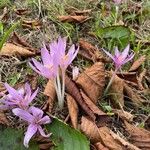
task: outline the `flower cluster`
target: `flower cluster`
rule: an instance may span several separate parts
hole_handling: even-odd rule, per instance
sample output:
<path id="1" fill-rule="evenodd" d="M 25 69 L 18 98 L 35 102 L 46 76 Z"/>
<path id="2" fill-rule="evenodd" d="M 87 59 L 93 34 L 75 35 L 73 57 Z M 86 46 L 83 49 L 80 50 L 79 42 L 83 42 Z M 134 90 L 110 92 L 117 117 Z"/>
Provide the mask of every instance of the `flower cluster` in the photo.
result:
<path id="1" fill-rule="evenodd" d="M 16 90 L 8 84 L 6 82 L 4 85 L 8 93 L 8 95 L 3 95 L 3 99 L 2 97 L 0 108 L 3 109 L 9 109 L 17 116 L 28 123 L 28 128 L 26 134 L 25 133 L 24 144 L 27 148 L 28 146 L 28 144 L 33 135 L 38 131 L 42 136 L 46 137 L 50 136 L 50 134 L 46 135 L 45 134 L 41 126 L 41 125 L 46 124 L 51 122 L 50 118 L 47 115 L 43 117 L 43 112 L 42 110 L 31 105 L 32 102 L 36 96 L 38 92 L 38 89 L 36 90 L 32 93 L 30 85 L 27 83 L 26 83 L 24 88 L 19 88 L 21 89 Z"/>
<path id="2" fill-rule="evenodd" d="M 32 69 L 41 75 L 49 79 L 52 79 L 54 82 L 55 87 L 57 95 L 58 100 L 58 104 L 61 110 L 63 108 L 64 102 L 65 83 L 65 72 L 69 64 L 73 61 L 76 56 L 78 52 L 79 48 L 75 48 L 75 45 L 73 44 L 68 51 L 67 55 L 66 52 L 66 38 L 63 38 L 59 37 L 58 40 L 51 43 L 50 43 L 48 47 L 47 48 L 44 44 L 44 46 L 41 50 L 41 58 L 42 62 L 41 63 L 37 61 L 37 60 L 33 58 L 31 62 L 29 63 Z M 48 48 L 50 49 L 50 53 L 48 49 Z"/>

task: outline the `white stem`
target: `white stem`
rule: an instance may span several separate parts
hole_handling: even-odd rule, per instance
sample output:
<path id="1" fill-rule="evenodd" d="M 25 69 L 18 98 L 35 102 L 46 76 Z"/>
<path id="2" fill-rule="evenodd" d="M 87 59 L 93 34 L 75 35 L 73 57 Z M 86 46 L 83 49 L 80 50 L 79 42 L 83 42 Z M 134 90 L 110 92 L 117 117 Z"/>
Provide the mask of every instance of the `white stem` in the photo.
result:
<path id="1" fill-rule="evenodd" d="M 118 14 L 119 10 L 119 6 L 117 4 L 116 6 L 115 9 L 116 7 L 115 18 L 115 26 L 117 24 Z"/>
<path id="2" fill-rule="evenodd" d="M 57 82 L 55 78 L 54 83 L 54 84 L 57 96 L 58 100 L 58 103 L 60 101 L 61 97 L 61 93 L 59 92 Z"/>
<path id="3" fill-rule="evenodd" d="M 65 91 L 65 72 L 66 71 L 62 70 L 62 96 L 61 94 L 62 98 L 61 96 L 62 104 L 63 105 L 64 105 L 64 101 Z"/>

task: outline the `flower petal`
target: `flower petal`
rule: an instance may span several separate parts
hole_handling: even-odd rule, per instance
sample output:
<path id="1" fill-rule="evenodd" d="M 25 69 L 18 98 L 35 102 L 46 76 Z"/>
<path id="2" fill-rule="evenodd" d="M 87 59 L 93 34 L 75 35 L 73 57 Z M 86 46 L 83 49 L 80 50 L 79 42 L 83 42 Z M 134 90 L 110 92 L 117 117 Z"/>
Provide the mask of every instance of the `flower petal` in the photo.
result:
<path id="1" fill-rule="evenodd" d="M 79 50 L 79 46 L 75 51 L 75 46 L 73 44 L 68 53 L 69 57 L 69 64 L 73 63 L 72 62 L 75 58 L 76 57 Z"/>
<path id="2" fill-rule="evenodd" d="M 45 116 L 38 122 L 41 124 L 47 124 L 51 122 L 51 121 L 50 117 L 46 115 L 47 116 Z"/>
<path id="3" fill-rule="evenodd" d="M 38 127 L 37 129 L 37 125 L 30 124 L 27 129 L 27 132 L 25 133 L 24 142 L 24 146 L 28 148 L 30 146 L 28 144 L 30 140 L 37 131 Z"/>
<path id="4" fill-rule="evenodd" d="M 122 60 L 125 60 L 128 55 L 130 47 L 129 43 L 127 46 L 121 54 L 122 56 Z"/>
<path id="5" fill-rule="evenodd" d="M 58 40 L 58 48 L 59 52 L 57 53 L 62 53 L 60 54 L 64 56 L 65 55 L 66 45 L 66 38 L 65 37 L 63 38 L 59 37 Z"/>
<path id="6" fill-rule="evenodd" d="M 51 64 L 51 58 L 50 54 L 45 45 L 43 46 L 45 47 L 41 48 L 41 54 L 42 60 L 45 66 L 46 65 Z"/>
<path id="7" fill-rule="evenodd" d="M 47 134 L 47 136 L 41 126 L 38 126 L 38 129 L 40 133 L 43 137 L 48 137 L 52 134 Z"/>
<path id="8" fill-rule="evenodd" d="M 119 51 L 117 46 L 115 49 L 115 56 L 118 57 L 119 57 L 121 53 Z"/>
<path id="9" fill-rule="evenodd" d="M 133 53 L 131 54 L 127 57 L 123 63 L 124 64 L 128 62 L 133 59 L 133 58 L 135 54 Z"/>
<path id="10" fill-rule="evenodd" d="M 43 111 L 40 109 L 33 106 L 32 106 L 27 110 L 32 113 L 34 117 L 37 117 L 41 119 L 43 115 Z"/>
<path id="11" fill-rule="evenodd" d="M 43 76 L 47 78 L 51 78 L 52 74 L 51 70 L 49 68 L 45 67 L 35 59 L 32 59 L 33 62 L 35 66 L 39 71 L 36 71 L 36 69 L 34 70 Z M 33 66 L 32 68 L 34 69 Z"/>
<path id="12" fill-rule="evenodd" d="M 28 100 L 28 103 L 29 105 L 36 96 L 39 90 L 39 88 L 37 88 L 35 92 L 34 90 L 34 92 Z"/>
<path id="13" fill-rule="evenodd" d="M 112 55 L 108 52 L 106 50 L 102 49 L 112 60 L 113 58 L 113 61 L 115 61 L 114 57 L 112 56 L 114 55 Z"/>
<path id="14" fill-rule="evenodd" d="M 18 91 L 11 87 L 9 84 L 6 83 L 4 84 L 7 90 L 12 97 L 19 101 L 23 99 L 23 98 L 18 92 Z"/>
<path id="15" fill-rule="evenodd" d="M 16 108 L 11 111 L 15 114 L 15 115 L 28 122 L 31 123 L 34 121 L 34 117 L 28 112 L 19 108 Z"/>

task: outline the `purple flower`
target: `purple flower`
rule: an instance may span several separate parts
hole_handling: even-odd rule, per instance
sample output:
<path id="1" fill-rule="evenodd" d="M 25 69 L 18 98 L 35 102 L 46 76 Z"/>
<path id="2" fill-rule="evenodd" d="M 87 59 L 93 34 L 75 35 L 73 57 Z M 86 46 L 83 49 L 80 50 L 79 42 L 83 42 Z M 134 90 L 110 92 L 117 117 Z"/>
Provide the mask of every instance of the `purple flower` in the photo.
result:
<path id="1" fill-rule="evenodd" d="M 28 147 L 28 144 L 30 140 L 37 131 L 39 131 L 40 134 L 45 137 L 49 137 L 50 135 L 51 134 L 46 135 L 44 132 L 44 131 L 41 126 L 42 125 L 50 123 L 51 121 L 48 115 L 44 116 L 43 115 L 43 111 L 40 109 L 33 106 L 31 106 L 28 110 L 28 111 L 23 110 L 19 108 L 16 108 L 12 110 L 14 114 L 22 119 L 27 122 L 28 122 L 28 126 L 26 134 L 25 132 L 24 143 L 25 147 Z"/>
<path id="2" fill-rule="evenodd" d="M 132 51 L 130 55 L 129 53 L 129 49 L 130 47 L 128 44 L 127 46 L 124 50 L 123 52 L 119 52 L 118 48 L 116 46 L 115 51 L 115 55 L 114 56 L 110 54 L 110 53 L 103 49 L 103 50 L 111 59 L 112 57 L 112 61 L 113 60 L 115 64 L 116 70 L 120 69 L 122 65 L 123 65 L 129 61 L 133 59 L 134 55 L 134 54 Z"/>
<path id="3" fill-rule="evenodd" d="M 33 66 L 30 62 L 29 64 L 33 70 L 40 74 L 41 75 L 49 79 L 51 78 L 55 78 L 57 74 L 58 70 L 58 65 L 55 59 L 54 53 L 55 52 L 51 50 L 51 52 L 50 54 L 46 47 L 45 44 L 43 48 L 41 48 L 41 53 L 42 63 L 38 62 L 36 59 L 32 58 Z M 55 47 L 55 43 L 53 43 L 54 48 Z"/>
<path id="4" fill-rule="evenodd" d="M 72 45 L 68 51 L 67 55 L 66 52 L 66 38 L 63 38 L 59 37 L 57 42 L 52 43 L 50 44 L 50 48 L 53 52 L 54 50 L 54 53 L 56 60 L 58 64 L 62 70 L 65 70 L 68 66 L 73 61 L 76 56 L 78 52 L 79 48 L 76 49 L 74 44 Z"/>
<path id="5" fill-rule="evenodd" d="M 0 108 L 3 109 L 7 109 L 11 108 L 20 107 L 22 109 L 28 109 L 29 105 L 33 100 L 37 94 L 38 90 L 38 89 L 32 94 L 30 85 L 27 83 L 26 82 L 25 87 L 20 89 L 16 90 L 8 84 L 6 82 L 5 85 L 4 83 L 5 87 L 7 90 L 9 94 L 4 96 L 3 100 L 1 101 L 2 105 L 0 105 Z"/>

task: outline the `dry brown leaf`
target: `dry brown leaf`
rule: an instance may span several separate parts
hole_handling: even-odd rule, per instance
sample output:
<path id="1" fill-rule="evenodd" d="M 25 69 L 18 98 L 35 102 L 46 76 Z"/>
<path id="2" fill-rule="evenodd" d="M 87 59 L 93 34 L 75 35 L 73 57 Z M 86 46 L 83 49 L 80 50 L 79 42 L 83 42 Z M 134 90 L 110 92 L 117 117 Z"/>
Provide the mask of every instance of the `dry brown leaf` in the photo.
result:
<path id="1" fill-rule="evenodd" d="M 113 138 L 120 143 L 128 150 L 141 150 L 139 148 L 132 144 L 127 141 L 126 141 L 118 135 L 114 133 L 114 132 L 110 130 L 110 133 Z"/>
<path id="2" fill-rule="evenodd" d="M 104 64 L 102 62 L 98 62 L 94 64 L 94 65 L 89 68 L 87 68 L 84 72 L 80 74 L 76 82 L 86 94 L 94 103 L 97 103 L 99 97 L 100 98 L 102 95 L 103 90 L 105 83 L 105 73 Z"/>
<path id="3" fill-rule="evenodd" d="M 134 89 L 130 87 L 125 83 L 124 84 L 124 90 L 129 99 L 136 105 L 134 106 L 140 106 L 141 105 L 143 101 L 141 97 L 140 97 L 136 91 L 134 91 Z"/>
<path id="4" fill-rule="evenodd" d="M 95 120 L 96 118 L 95 114 L 93 112 L 84 101 L 79 90 L 77 86 L 73 80 L 71 80 L 66 74 L 65 79 L 65 85 L 67 93 L 71 95 L 81 107 L 89 116 L 92 120 Z"/>
<path id="5" fill-rule="evenodd" d="M 126 80 L 124 81 L 129 81 L 134 83 L 137 84 L 138 84 L 137 77 L 137 73 L 135 72 L 122 72 L 118 73 L 120 72 L 117 73 L 118 77 L 120 77 L 122 79 Z"/>
<path id="6" fill-rule="evenodd" d="M 99 142 L 95 144 L 94 144 L 97 150 L 110 150 L 107 148 Z"/>
<path id="7" fill-rule="evenodd" d="M 67 15 L 69 16 L 58 16 L 58 19 L 62 22 L 71 22 L 82 23 L 90 19 L 90 17 L 88 16 L 82 16 L 84 15 L 75 16 L 77 15 L 73 16 Z"/>
<path id="8" fill-rule="evenodd" d="M 14 10 L 16 14 L 20 16 L 28 14 L 30 11 L 27 9 L 16 9 Z"/>
<path id="9" fill-rule="evenodd" d="M 98 128 L 95 123 L 85 117 L 82 117 L 81 120 L 81 129 L 84 134 L 93 142 L 95 143 L 97 142 L 101 142 L 102 144 L 110 149 L 115 150 L 122 150 L 122 146 L 117 143 L 110 134 L 109 131 L 110 130 L 106 127 L 104 127 Z"/>
<path id="10" fill-rule="evenodd" d="M 34 52 L 38 51 L 34 48 L 21 37 L 15 32 L 14 32 L 12 37 L 11 38 L 12 40 L 10 41 L 16 45 L 25 47 L 29 50 L 33 52 Z"/>
<path id="11" fill-rule="evenodd" d="M 133 121 L 134 115 L 133 115 L 130 113 L 126 111 L 117 109 L 113 109 L 113 111 L 112 109 L 113 113 L 117 114 L 118 116 L 124 120 L 129 121 L 129 122 Z"/>
<path id="12" fill-rule="evenodd" d="M 129 70 L 130 71 L 135 71 L 145 62 L 146 58 L 146 56 L 144 55 L 142 56 L 133 63 Z"/>
<path id="13" fill-rule="evenodd" d="M 80 128 L 82 131 L 91 141 L 95 143 L 100 141 L 99 131 L 97 130 L 99 130 L 96 124 L 89 119 L 83 116 L 82 116 L 81 120 L 81 124 Z"/>
<path id="14" fill-rule="evenodd" d="M 92 60 L 93 62 L 100 61 L 104 61 L 105 62 L 109 60 L 107 59 L 106 59 L 99 49 L 95 47 L 95 46 L 88 42 L 83 39 L 79 39 L 79 43 L 80 49 L 79 54 L 88 59 Z"/>
<path id="15" fill-rule="evenodd" d="M 9 56 L 15 56 L 13 55 L 17 56 L 21 56 L 25 57 L 34 56 L 35 54 L 36 53 L 32 52 L 29 50 L 20 46 L 15 45 L 11 43 L 6 43 L 2 48 L 0 52 L 0 55 Z"/>
<path id="16" fill-rule="evenodd" d="M 78 121 L 78 106 L 76 102 L 73 97 L 71 97 L 68 93 L 67 95 L 67 99 L 66 97 L 67 101 L 67 102 L 69 113 L 73 127 L 76 129 L 77 129 Z"/>
<path id="17" fill-rule="evenodd" d="M 134 145 L 140 148 L 141 149 L 145 150 L 149 150 L 150 148 L 150 132 L 144 129 L 145 128 L 140 128 L 136 127 L 133 125 L 132 125 L 125 121 L 124 124 L 125 122 L 125 129 L 130 135 L 130 139 Z"/>
<path id="18" fill-rule="evenodd" d="M 42 25 L 42 23 L 38 20 L 31 20 L 33 21 L 27 20 L 22 20 L 22 26 L 26 28 L 35 29 L 40 29 Z"/>
<path id="19" fill-rule="evenodd" d="M 9 122 L 7 118 L 6 119 L 6 115 L 2 112 L 0 112 L 0 124 L 6 125 L 9 126 Z"/>
<path id="20" fill-rule="evenodd" d="M 81 90 L 81 94 L 85 102 L 95 114 L 100 115 L 106 115 L 103 111 L 98 108 L 86 94 L 82 91 Z"/>
<path id="21" fill-rule="evenodd" d="M 81 94 L 85 102 L 88 106 L 93 112 L 96 116 L 97 125 L 99 126 L 103 126 L 107 124 L 105 123 L 108 122 L 109 118 L 109 116 L 97 107 L 87 95 L 81 90 Z"/>
<path id="22" fill-rule="evenodd" d="M 143 70 L 139 75 L 137 79 L 138 81 L 138 85 L 140 90 L 144 90 L 143 83 L 142 85 L 143 80 L 146 75 L 147 70 L 145 69 L 143 69 Z"/>
<path id="23" fill-rule="evenodd" d="M 56 95 L 56 93 L 53 80 L 49 79 L 49 80 L 44 90 L 44 95 L 48 96 L 49 97 L 47 103 L 48 107 L 48 111 L 51 112 L 53 107 Z"/>
<path id="24" fill-rule="evenodd" d="M 118 107 L 119 107 L 119 108 L 124 106 L 124 96 L 123 92 L 124 86 L 124 81 L 116 75 L 115 76 L 113 80 L 110 88 L 111 98 L 113 101 L 113 106 Z"/>

